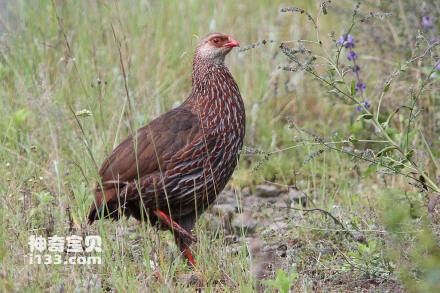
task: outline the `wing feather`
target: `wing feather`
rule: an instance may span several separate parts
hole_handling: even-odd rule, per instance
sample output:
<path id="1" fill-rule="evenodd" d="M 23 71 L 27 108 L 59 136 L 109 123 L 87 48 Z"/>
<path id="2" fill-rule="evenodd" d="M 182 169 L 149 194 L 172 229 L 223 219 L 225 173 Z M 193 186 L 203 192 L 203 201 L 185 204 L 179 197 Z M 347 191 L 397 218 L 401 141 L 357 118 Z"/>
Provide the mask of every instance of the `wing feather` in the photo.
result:
<path id="1" fill-rule="evenodd" d="M 135 136 L 130 136 L 114 149 L 104 162 L 99 172 L 104 188 L 108 185 L 115 186 L 115 182 L 119 182 L 119 186 L 123 185 L 146 175 L 160 171 L 166 161 L 186 146 L 200 130 L 200 125 L 196 115 L 183 107 L 179 107 L 172 110 L 157 118 L 138 130 Z"/>

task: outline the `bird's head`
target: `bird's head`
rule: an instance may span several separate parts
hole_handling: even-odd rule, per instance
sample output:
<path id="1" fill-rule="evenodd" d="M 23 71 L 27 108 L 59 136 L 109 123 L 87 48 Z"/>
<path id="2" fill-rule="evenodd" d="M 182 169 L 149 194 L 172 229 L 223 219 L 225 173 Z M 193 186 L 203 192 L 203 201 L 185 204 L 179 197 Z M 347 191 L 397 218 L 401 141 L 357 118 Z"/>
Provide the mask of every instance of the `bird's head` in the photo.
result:
<path id="1" fill-rule="evenodd" d="M 239 43 L 231 37 L 221 33 L 211 33 L 201 40 L 201 41 L 196 48 L 195 55 L 196 59 L 201 59 L 207 61 L 211 61 L 217 64 L 223 63 L 226 55 L 231 51 L 233 47 L 238 47 Z"/>

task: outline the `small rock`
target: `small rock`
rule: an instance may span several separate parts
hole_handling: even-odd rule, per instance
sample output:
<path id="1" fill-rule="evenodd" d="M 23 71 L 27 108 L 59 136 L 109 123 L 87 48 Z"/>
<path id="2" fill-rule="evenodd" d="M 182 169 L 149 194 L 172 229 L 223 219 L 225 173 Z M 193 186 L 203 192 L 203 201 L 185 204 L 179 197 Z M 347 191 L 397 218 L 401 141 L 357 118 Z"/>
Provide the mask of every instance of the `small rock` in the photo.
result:
<path id="1" fill-rule="evenodd" d="M 191 276 L 188 282 L 188 283 L 190 286 L 194 286 L 198 288 L 202 288 L 203 287 L 203 283 L 202 279 L 198 276 L 194 274 L 192 275 Z"/>
<path id="2" fill-rule="evenodd" d="M 275 259 L 273 253 L 269 252 L 265 252 L 267 253 L 262 253 L 257 255 L 253 255 L 252 274 L 259 280 L 268 279 L 272 277 L 274 272 L 274 265 Z"/>
<path id="3" fill-rule="evenodd" d="M 295 188 L 289 188 L 289 190 L 287 194 L 285 196 L 286 201 L 289 203 L 293 202 L 297 203 L 301 203 L 301 205 L 305 207 L 306 205 L 307 200 L 308 196 L 303 192 Z"/>
<path id="4" fill-rule="evenodd" d="M 259 197 L 275 197 L 280 195 L 282 191 L 277 188 L 276 186 L 270 185 L 257 185 L 256 188 L 255 195 Z"/>
<path id="5" fill-rule="evenodd" d="M 202 279 L 198 275 L 191 273 L 186 273 L 188 274 L 183 274 L 178 276 L 180 283 L 185 284 L 185 283 L 190 286 L 192 286 L 198 288 L 203 288 L 203 283 Z"/>
<path id="6" fill-rule="evenodd" d="M 207 223 L 206 229 L 209 231 L 217 231 L 223 229 L 223 225 L 222 220 L 218 217 L 210 213 L 204 213 L 203 216 L 205 219 Z"/>
<path id="7" fill-rule="evenodd" d="M 260 205 L 261 205 L 261 198 L 257 198 L 257 197 L 253 195 L 249 195 L 251 196 L 246 197 L 243 199 L 243 203 L 242 205 L 248 208 L 252 208 L 251 209 Z"/>
<path id="8" fill-rule="evenodd" d="M 245 246 L 244 246 L 240 243 L 234 243 L 226 247 L 227 254 L 228 253 L 234 255 L 236 255 L 244 253 L 245 253 L 247 257 L 249 255 L 249 251 L 247 250 Z"/>
<path id="9" fill-rule="evenodd" d="M 290 208 L 291 204 L 291 200 L 286 196 L 288 195 L 284 195 L 281 199 L 281 196 L 273 205 L 274 208 L 278 210 L 283 210 Z"/>
<path id="10" fill-rule="evenodd" d="M 288 228 L 288 224 L 286 222 L 278 221 L 279 222 L 275 222 L 271 224 L 267 227 L 267 230 L 277 231 L 279 230 L 286 229 Z"/>
<path id="11" fill-rule="evenodd" d="M 355 241 L 361 243 L 365 244 L 366 242 L 367 244 L 365 236 L 362 233 L 358 232 L 353 232 L 352 234 L 353 236 Z"/>
<path id="12" fill-rule="evenodd" d="M 240 238 L 235 235 L 226 235 L 223 239 L 223 243 L 226 245 L 230 245 L 238 242 Z"/>
<path id="13" fill-rule="evenodd" d="M 231 221 L 233 216 L 233 214 L 231 211 L 230 213 L 224 214 L 221 218 L 221 223 L 224 233 L 227 235 L 231 234 L 233 229 L 232 229 L 231 225 Z"/>
<path id="14" fill-rule="evenodd" d="M 231 213 L 235 213 L 237 209 L 236 208 L 235 206 L 230 204 L 225 203 L 223 204 L 217 204 L 213 205 L 211 209 L 213 214 L 221 216 Z"/>
<path id="15" fill-rule="evenodd" d="M 241 191 L 242 198 L 243 197 L 247 197 L 251 195 L 251 191 L 249 187 L 244 187 Z"/>
<path id="16" fill-rule="evenodd" d="M 256 230 L 257 224 L 257 220 L 253 219 L 250 212 L 244 212 L 239 214 L 235 215 L 234 219 L 233 219 L 231 224 L 233 229 L 234 229 L 236 234 L 241 234 L 243 228 L 245 233 L 251 234 L 255 232 Z"/>
<path id="17" fill-rule="evenodd" d="M 263 240 L 258 237 L 254 238 L 255 237 L 247 237 L 246 240 L 247 245 L 253 255 L 255 255 L 260 254 L 262 249 L 264 245 L 265 244 Z"/>
<path id="18" fill-rule="evenodd" d="M 218 196 L 216 200 L 216 203 L 219 204 L 232 204 L 236 203 L 236 199 L 235 194 L 232 190 L 223 190 Z"/>
<path id="19" fill-rule="evenodd" d="M 279 257 L 286 257 L 287 255 L 287 246 L 286 244 L 282 244 L 277 247 L 277 253 Z"/>

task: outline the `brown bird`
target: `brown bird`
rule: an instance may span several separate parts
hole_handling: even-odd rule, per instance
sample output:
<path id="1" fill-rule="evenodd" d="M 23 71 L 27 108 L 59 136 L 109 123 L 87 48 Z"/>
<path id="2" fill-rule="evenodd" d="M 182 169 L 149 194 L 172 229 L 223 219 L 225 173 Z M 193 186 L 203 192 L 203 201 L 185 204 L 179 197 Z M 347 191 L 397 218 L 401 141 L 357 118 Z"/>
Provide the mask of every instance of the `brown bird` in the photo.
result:
<path id="1" fill-rule="evenodd" d="M 197 217 L 213 202 L 229 180 L 237 164 L 245 133 L 245 109 L 237 84 L 225 64 L 225 56 L 235 47 L 239 46 L 238 42 L 223 33 L 211 33 L 198 44 L 195 50 L 192 75 L 192 89 L 190 95 L 181 105 L 158 117 L 119 144 L 104 162 L 99 172 L 101 181 L 95 187 L 95 200 L 91 205 L 88 217 L 89 224 L 100 218 L 112 218 L 117 220 L 123 215 L 132 216 L 139 220 L 149 220 L 153 225 L 158 223 L 160 228 L 171 230 L 180 249 L 186 256 L 191 264 L 196 266 L 189 247 L 196 239 L 191 233 Z"/>

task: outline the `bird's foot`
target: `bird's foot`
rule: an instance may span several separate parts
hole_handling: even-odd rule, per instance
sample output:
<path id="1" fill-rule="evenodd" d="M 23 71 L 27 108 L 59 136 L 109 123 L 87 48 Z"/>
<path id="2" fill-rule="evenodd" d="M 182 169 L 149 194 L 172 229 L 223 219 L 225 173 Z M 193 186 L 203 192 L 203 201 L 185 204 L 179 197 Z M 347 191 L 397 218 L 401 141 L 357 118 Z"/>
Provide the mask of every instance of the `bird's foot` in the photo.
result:
<path id="1" fill-rule="evenodd" d="M 160 210 L 155 210 L 153 212 L 163 224 L 167 226 L 174 234 L 176 239 L 180 239 L 184 241 L 181 242 L 181 249 L 185 254 L 186 257 L 193 267 L 196 267 L 194 259 L 192 255 L 189 246 L 185 243 L 197 242 L 196 237 L 189 232 L 172 219 L 169 215 Z M 187 241 L 184 240 L 187 239 Z"/>
<path id="2" fill-rule="evenodd" d="M 157 279 L 158 279 L 159 283 L 163 283 L 163 279 L 160 272 L 157 264 L 155 260 L 153 260 L 153 265 Z"/>
<path id="3" fill-rule="evenodd" d="M 185 250 L 185 255 L 191 265 L 195 268 L 196 268 L 195 262 L 193 257 L 192 255 L 189 247 L 185 245 L 186 246 L 184 250 Z"/>

